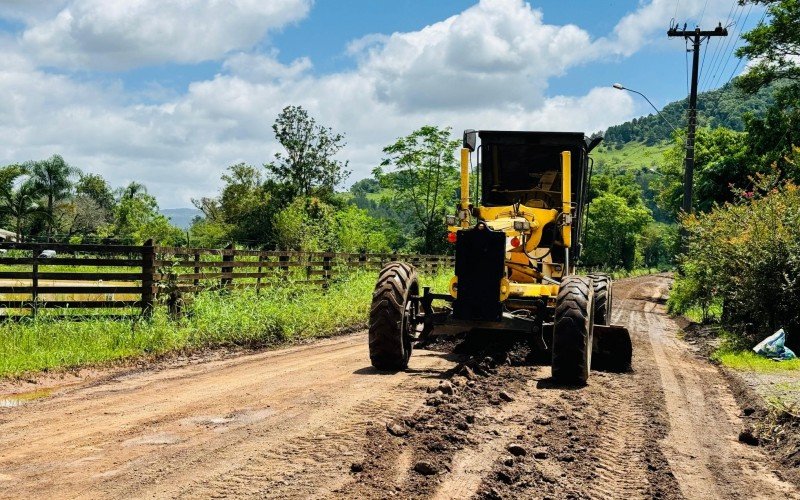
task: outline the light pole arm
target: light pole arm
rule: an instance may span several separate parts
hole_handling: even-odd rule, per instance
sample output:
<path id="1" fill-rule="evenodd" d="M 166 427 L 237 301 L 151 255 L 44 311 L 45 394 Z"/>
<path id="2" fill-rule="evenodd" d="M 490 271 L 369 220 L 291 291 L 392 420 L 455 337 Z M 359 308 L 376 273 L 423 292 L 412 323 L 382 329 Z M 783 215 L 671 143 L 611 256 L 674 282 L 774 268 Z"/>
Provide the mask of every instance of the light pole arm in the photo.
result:
<path id="1" fill-rule="evenodd" d="M 648 103 L 656 112 L 661 119 L 671 128 L 673 132 L 677 134 L 677 130 L 658 109 L 647 97 L 647 96 L 640 92 L 623 86 L 619 84 L 615 84 L 614 87 L 620 90 L 626 90 L 637 94 L 644 98 Z"/>

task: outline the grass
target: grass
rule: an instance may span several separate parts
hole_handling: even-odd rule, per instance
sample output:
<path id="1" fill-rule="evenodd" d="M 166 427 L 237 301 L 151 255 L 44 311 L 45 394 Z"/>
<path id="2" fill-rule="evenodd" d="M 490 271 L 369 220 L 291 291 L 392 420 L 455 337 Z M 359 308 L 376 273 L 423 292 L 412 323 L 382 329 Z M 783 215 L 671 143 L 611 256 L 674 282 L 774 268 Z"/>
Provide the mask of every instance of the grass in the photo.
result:
<path id="1" fill-rule="evenodd" d="M 669 143 L 662 143 L 650 146 L 637 142 L 629 142 L 619 149 L 602 144 L 592 152 L 592 156 L 595 160 L 597 168 L 601 169 L 614 167 L 624 170 L 647 168 L 652 168 L 661 161 L 664 151 L 669 147 Z"/>
<path id="2" fill-rule="evenodd" d="M 260 294 L 247 289 L 232 293 L 208 292 L 198 294 L 192 302 L 186 317 L 179 321 L 168 320 L 165 307 L 159 307 L 151 320 L 126 320 L 103 318 L 75 321 L 44 317 L 0 324 L 0 377 L 19 376 L 27 372 L 100 364 L 117 360 L 218 346 L 268 346 L 332 334 L 341 329 L 365 323 L 376 276 L 375 272 L 355 272 L 337 281 L 327 291 L 311 286 L 286 285 L 262 290 Z M 450 278 L 450 270 L 432 276 L 421 276 L 421 285 L 429 285 L 438 291 L 445 291 Z"/>
<path id="3" fill-rule="evenodd" d="M 682 314 L 691 321 L 697 323 L 704 323 L 703 312 L 702 308 L 697 305 L 692 305 Z M 722 301 L 714 301 L 709 307 L 707 321 L 716 322 L 721 318 L 722 310 Z"/>
<path id="4" fill-rule="evenodd" d="M 800 358 L 783 361 L 777 361 L 761 356 L 750 350 L 734 350 L 724 346 L 712 354 L 711 358 L 725 366 L 740 371 L 748 371 L 762 373 L 771 373 L 800 370 Z"/>

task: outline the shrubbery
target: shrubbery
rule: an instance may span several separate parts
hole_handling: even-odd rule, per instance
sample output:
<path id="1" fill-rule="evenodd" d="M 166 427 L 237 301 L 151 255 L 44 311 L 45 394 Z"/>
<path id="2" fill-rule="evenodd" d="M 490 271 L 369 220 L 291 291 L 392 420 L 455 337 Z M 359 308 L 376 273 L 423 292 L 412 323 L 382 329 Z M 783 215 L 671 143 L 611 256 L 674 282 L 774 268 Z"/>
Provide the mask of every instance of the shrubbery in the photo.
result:
<path id="1" fill-rule="evenodd" d="M 739 191 L 739 201 L 717 207 L 708 213 L 687 217 L 683 222 L 689 234 L 687 253 L 683 260 L 683 274 L 676 281 L 670 300 L 670 309 L 681 314 L 693 306 L 702 307 L 705 317 L 712 303 L 722 303 L 721 321 L 741 338 L 752 343 L 782 327 L 789 333 L 790 341 L 796 342 L 800 332 L 800 189 L 791 182 L 779 182 L 777 174 L 757 176 L 752 191 Z M 794 155 L 800 157 L 800 148 Z"/>

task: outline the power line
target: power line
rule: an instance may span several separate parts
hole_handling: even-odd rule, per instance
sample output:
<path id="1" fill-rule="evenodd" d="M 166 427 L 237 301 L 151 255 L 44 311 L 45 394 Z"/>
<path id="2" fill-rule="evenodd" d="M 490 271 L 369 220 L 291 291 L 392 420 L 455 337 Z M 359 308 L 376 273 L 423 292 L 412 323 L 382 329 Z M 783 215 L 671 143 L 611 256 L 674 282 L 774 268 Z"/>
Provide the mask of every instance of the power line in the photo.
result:
<path id="1" fill-rule="evenodd" d="M 703 50 L 700 69 L 698 75 L 705 75 L 704 70 L 706 59 L 707 54 L 708 56 L 708 46 L 710 42 L 710 37 L 700 41 L 701 46 L 704 40 L 705 42 L 705 49 Z"/>
<path id="2" fill-rule="evenodd" d="M 741 36 L 746 25 L 748 19 L 753 7 L 753 4 L 750 4 L 750 8 L 745 16 L 744 20 L 739 27 L 739 31 L 735 38 L 732 47 L 724 66 L 720 69 L 719 76 L 716 81 L 714 85 L 716 86 L 724 75 L 726 68 L 727 68 L 731 58 L 735 52 L 738 44 L 741 39 Z M 741 58 L 739 58 L 739 63 L 737 63 L 737 68 L 741 61 Z M 726 83 L 726 85 L 730 81 L 730 77 Z"/>
<path id="3" fill-rule="evenodd" d="M 709 72 L 703 75 L 703 79 L 701 85 L 701 89 L 705 88 L 707 89 L 719 63 L 727 50 L 727 43 L 724 49 L 722 49 L 723 40 L 721 38 L 716 45 L 709 67 Z M 726 28 L 730 28 L 732 19 L 735 15 L 734 13 L 737 6 L 737 0 L 733 0 L 732 4 L 725 22 Z M 729 42 L 726 36 L 725 42 Z"/>
<path id="4" fill-rule="evenodd" d="M 729 77 L 728 82 L 730 82 L 735 75 L 743 60 L 743 58 L 739 57 L 736 65 L 731 73 Z M 757 25 L 757 26 L 763 23 L 763 22 L 767 14 L 766 9 L 762 16 Z M 752 4 L 751 7 L 752 9 Z M 740 34 L 741 36 L 741 31 Z"/>
<path id="5" fill-rule="evenodd" d="M 697 25 L 701 25 L 703 20 L 707 5 L 708 5 L 708 0 L 706 0 L 703 8 L 701 14 L 700 20 Z"/>
<path id="6" fill-rule="evenodd" d="M 726 38 L 725 45 L 718 63 L 714 68 L 709 80 L 707 89 L 714 88 L 718 82 L 721 75 L 726 68 L 732 52 L 728 52 L 732 40 L 735 46 L 736 41 L 738 41 L 738 33 L 736 37 Z M 738 26 L 739 30 L 739 34 L 741 33 L 742 25 L 740 21 L 744 12 L 744 6 L 743 4 L 737 18 L 732 24 L 734 27 L 734 31 Z M 727 52 L 728 56 L 723 62 L 724 56 Z"/>

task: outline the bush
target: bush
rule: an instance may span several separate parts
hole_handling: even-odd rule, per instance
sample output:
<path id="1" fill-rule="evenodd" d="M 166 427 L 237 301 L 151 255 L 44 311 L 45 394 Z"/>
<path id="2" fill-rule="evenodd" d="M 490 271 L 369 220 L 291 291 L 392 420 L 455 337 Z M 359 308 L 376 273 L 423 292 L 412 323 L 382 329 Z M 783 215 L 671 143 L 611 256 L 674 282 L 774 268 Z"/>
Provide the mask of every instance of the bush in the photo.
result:
<path id="1" fill-rule="evenodd" d="M 706 311 L 714 300 L 722 302 L 722 322 L 752 344 L 781 327 L 787 331 L 791 342 L 796 342 L 800 332 L 800 191 L 792 182 L 778 183 L 778 174 L 760 176 L 754 180 L 754 191 L 740 192 L 738 202 L 715 207 L 710 213 L 686 217 L 683 222 L 689 234 L 687 253 L 683 261 L 683 274 L 675 283 L 671 305 L 673 311 L 680 312 L 693 305 L 704 307 Z"/>

